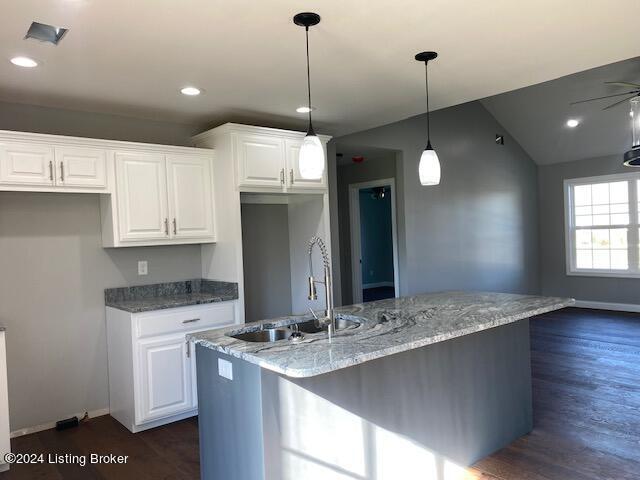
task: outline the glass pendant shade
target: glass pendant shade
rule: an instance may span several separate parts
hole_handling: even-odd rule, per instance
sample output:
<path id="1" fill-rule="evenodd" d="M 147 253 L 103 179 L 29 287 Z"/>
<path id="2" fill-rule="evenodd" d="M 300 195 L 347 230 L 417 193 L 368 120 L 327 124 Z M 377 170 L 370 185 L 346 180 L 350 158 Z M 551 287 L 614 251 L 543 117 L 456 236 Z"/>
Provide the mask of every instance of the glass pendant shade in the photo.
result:
<path id="1" fill-rule="evenodd" d="M 299 154 L 299 171 L 302 178 L 305 179 L 312 180 L 321 179 L 323 175 L 325 166 L 324 150 L 320 140 L 315 134 L 308 133 L 304 138 Z"/>
<path id="2" fill-rule="evenodd" d="M 423 151 L 419 163 L 419 177 L 421 185 L 426 186 L 438 185 L 440 183 L 441 171 L 440 163 L 437 155 L 434 150 L 429 147 Z"/>

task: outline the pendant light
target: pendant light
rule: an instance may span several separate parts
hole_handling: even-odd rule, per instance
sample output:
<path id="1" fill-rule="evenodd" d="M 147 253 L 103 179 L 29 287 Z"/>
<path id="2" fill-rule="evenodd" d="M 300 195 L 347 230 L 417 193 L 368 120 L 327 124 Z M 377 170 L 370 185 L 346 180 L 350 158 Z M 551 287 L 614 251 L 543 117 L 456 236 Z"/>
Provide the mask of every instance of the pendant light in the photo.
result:
<path id="1" fill-rule="evenodd" d="M 324 150 L 319 138 L 315 133 L 312 124 L 311 112 L 312 108 L 311 99 L 310 73 L 309 50 L 309 27 L 316 25 L 320 22 L 320 17 L 317 13 L 306 12 L 294 15 L 293 20 L 296 25 L 305 27 L 306 43 L 307 76 L 308 98 L 308 109 L 309 121 L 307 133 L 303 140 L 299 153 L 298 166 L 299 171 L 302 178 L 312 180 L 322 178 L 325 166 L 325 161 Z"/>
<path id="2" fill-rule="evenodd" d="M 632 129 L 632 148 L 624 153 L 624 165 L 632 167 L 640 167 L 640 96 L 636 96 L 630 100 L 631 111 L 630 109 Z"/>
<path id="3" fill-rule="evenodd" d="M 425 149 L 422 153 L 419 163 L 419 177 L 421 185 L 426 186 L 437 185 L 440 183 L 441 173 L 440 163 L 437 155 L 430 142 L 430 124 L 428 80 L 428 62 L 438 57 L 436 52 L 427 51 L 415 54 L 415 60 L 425 63 L 426 87 L 427 124 L 427 144 Z"/>

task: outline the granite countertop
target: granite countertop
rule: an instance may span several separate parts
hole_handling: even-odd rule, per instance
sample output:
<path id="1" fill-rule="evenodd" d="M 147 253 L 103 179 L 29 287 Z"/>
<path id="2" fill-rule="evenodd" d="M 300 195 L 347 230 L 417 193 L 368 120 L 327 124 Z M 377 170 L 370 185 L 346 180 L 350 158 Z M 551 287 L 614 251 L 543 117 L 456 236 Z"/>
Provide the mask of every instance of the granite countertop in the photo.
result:
<path id="1" fill-rule="evenodd" d="M 309 377 L 356 365 L 368 361 L 503 325 L 572 305 L 574 299 L 485 292 L 440 292 L 359 304 L 335 309 L 336 317 L 351 318 L 363 322 L 359 326 L 338 330 L 330 341 L 326 333 L 306 334 L 303 340 L 295 343 L 286 339 L 270 343 L 253 343 L 235 339 L 228 335 L 239 331 L 258 330 L 272 326 L 284 326 L 310 316 L 285 317 L 246 324 L 242 328 L 236 326 L 195 333 L 187 336 L 198 344 L 258 365 L 266 369 L 292 377 Z"/>
<path id="2" fill-rule="evenodd" d="M 105 289 L 105 305 L 132 313 L 136 313 L 171 308 L 233 300 L 238 299 L 238 284 L 234 283 L 202 279 L 191 280 L 120 288 Z"/>

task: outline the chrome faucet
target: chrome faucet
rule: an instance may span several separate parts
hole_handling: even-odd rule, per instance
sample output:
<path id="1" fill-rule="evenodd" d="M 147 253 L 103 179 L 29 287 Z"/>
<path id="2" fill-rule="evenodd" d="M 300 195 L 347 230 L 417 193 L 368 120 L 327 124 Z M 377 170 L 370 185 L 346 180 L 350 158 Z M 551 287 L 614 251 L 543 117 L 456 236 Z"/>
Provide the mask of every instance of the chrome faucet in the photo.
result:
<path id="1" fill-rule="evenodd" d="M 315 236 L 310 239 L 308 244 L 309 266 L 309 275 L 308 280 L 309 286 L 308 300 L 317 300 L 316 284 L 323 284 L 325 288 L 325 293 L 326 309 L 325 316 L 329 323 L 329 333 L 332 334 L 335 330 L 334 307 L 333 303 L 332 286 L 329 256 L 324 241 L 320 238 Z M 312 255 L 314 246 L 318 246 L 322 256 L 324 268 L 324 281 L 314 280 Z"/>

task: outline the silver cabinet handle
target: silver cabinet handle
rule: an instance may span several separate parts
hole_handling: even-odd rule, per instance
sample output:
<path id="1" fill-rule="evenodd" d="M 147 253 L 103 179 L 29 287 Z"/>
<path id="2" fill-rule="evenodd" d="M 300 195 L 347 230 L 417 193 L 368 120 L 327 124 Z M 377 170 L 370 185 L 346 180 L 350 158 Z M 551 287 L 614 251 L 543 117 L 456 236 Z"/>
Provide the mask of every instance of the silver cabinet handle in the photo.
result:
<path id="1" fill-rule="evenodd" d="M 294 172 L 292 168 L 290 171 L 290 184 L 293 185 L 294 183 Z"/>
<path id="2" fill-rule="evenodd" d="M 283 184 L 284 186 L 285 180 L 284 181 L 285 176 L 284 178 L 285 172 L 284 174 L 284 169 L 285 168 L 281 169 L 280 176 L 280 180 L 282 185 Z"/>
<path id="3" fill-rule="evenodd" d="M 165 235 L 169 236 L 169 231 L 168 218 L 165 218 L 164 222 L 165 230 Z"/>
<path id="4" fill-rule="evenodd" d="M 62 161 L 60 164 L 61 177 L 61 181 L 64 182 L 64 164 Z"/>
<path id="5" fill-rule="evenodd" d="M 190 358 L 191 354 L 191 342 L 188 340 L 186 340 L 186 354 L 187 358 Z"/>
<path id="6" fill-rule="evenodd" d="M 49 163 L 49 171 L 50 175 L 49 176 L 51 182 L 52 180 L 52 183 L 54 179 L 53 174 L 53 163 L 51 160 Z"/>
<path id="7" fill-rule="evenodd" d="M 182 322 L 183 324 L 187 324 L 197 322 L 201 319 L 199 318 L 192 318 L 194 319 L 183 320 Z"/>
<path id="8" fill-rule="evenodd" d="M 176 235 L 177 233 L 177 222 L 175 217 L 173 220 L 173 234 Z"/>

